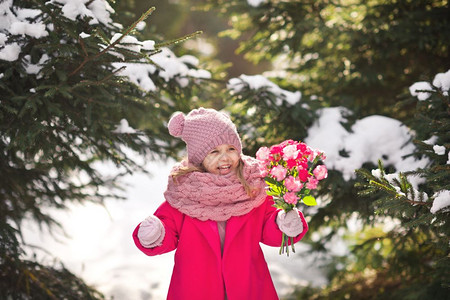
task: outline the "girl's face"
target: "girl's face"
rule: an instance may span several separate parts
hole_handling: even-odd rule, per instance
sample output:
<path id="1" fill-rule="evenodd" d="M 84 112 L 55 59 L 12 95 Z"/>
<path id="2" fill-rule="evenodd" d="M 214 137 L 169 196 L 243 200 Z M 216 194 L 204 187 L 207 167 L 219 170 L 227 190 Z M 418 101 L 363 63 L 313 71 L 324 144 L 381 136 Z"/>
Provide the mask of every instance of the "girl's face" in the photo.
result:
<path id="1" fill-rule="evenodd" d="M 235 173 L 240 161 L 240 154 L 234 146 L 226 144 L 221 144 L 223 145 L 218 146 L 209 152 L 203 161 L 203 165 L 206 170 L 211 173 L 219 175 L 224 175 L 232 173 Z"/>

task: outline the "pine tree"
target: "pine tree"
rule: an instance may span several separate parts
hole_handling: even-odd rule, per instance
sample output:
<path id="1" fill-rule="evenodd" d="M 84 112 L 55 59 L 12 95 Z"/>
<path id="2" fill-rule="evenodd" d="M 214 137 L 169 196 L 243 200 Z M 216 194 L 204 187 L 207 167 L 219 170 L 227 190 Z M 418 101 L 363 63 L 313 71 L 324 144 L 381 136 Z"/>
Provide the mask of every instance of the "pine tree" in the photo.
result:
<path id="1" fill-rule="evenodd" d="M 381 271 L 376 269 L 376 276 L 389 283 L 396 282 L 395 289 L 389 288 L 382 292 L 378 291 L 381 297 L 417 299 L 446 299 L 450 286 L 448 276 L 450 272 L 450 252 L 449 241 L 450 227 L 448 223 L 450 198 L 450 169 L 448 156 L 450 152 L 450 99 L 447 88 L 440 83 L 439 76 L 447 75 L 442 73 L 435 77 L 433 84 L 428 83 L 426 88 L 417 88 L 417 84 L 410 86 L 411 92 L 423 100 L 409 99 L 404 102 L 416 101 L 416 114 L 410 125 L 417 133 L 416 137 L 417 151 L 410 155 L 425 156 L 429 162 L 426 167 L 404 173 L 387 174 L 380 159 L 378 170 L 370 172 L 364 168 L 356 171 L 367 182 L 356 185 L 361 189 L 360 194 L 371 198 L 377 214 L 380 218 L 393 218 L 400 222 L 389 233 L 362 239 L 354 250 L 356 257 L 355 265 L 374 265 L 374 261 L 383 266 Z M 381 242 L 385 246 L 382 253 L 375 253 L 376 244 Z M 420 185 L 414 184 L 409 178 L 420 178 Z"/>
<path id="2" fill-rule="evenodd" d="M 113 21 L 114 12 L 108 2 L 96 0 L 75 2 L 66 0 L 44 1 L 6 1 L 0 3 L 0 237 L 0 299 L 100 299 L 104 297 L 60 264 L 48 266 L 30 259 L 21 236 L 21 225 L 25 218 L 33 220 L 41 226 L 47 226 L 51 229 L 59 225 L 48 213 L 48 208 L 67 209 L 69 203 L 90 201 L 101 204 L 106 197 L 117 198 L 120 176 L 143 168 L 126 153 L 131 150 L 148 158 L 164 158 L 175 155 L 178 145 L 170 141 L 164 123 L 174 111 L 191 109 L 189 100 L 200 77 L 208 77 L 207 72 L 197 69 L 192 59 L 177 57 L 166 47 L 197 34 L 177 39 L 167 43 L 155 43 L 151 40 L 140 41 L 137 28 L 155 9 L 150 9 L 126 28 Z M 118 172 L 108 177 L 98 172 L 93 164 L 100 161 L 114 162 Z M 133 73 L 126 71 L 138 66 L 144 70 L 138 79 L 132 77 Z M 166 70 L 172 64 L 177 68 Z"/>
<path id="3" fill-rule="evenodd" d="M 257 1 L 236 0 L 232 1 L 195 1 L 207 9 L 218 8 L 217 12 L 229 18 L 232 28 L 221 34 L 242 39 L 240 51 L 257 64 L 268 60 L 274 64 L 274 69 L 264 74 L 272 80 L 261 85 L 262 79 L 242 76 L 230 80 L 224 94 L 229 94 L 226 105 L 236 119 L 248 152 L 253 153 L 262 145 L 267 146 L 289 138 L 302 140 L 308 136 L 308 130 L 325 107 L 345 107 L 349 113 L 343 126 L 350 130 L 353 124 L 367 116 L 378 114 L 399 120 L 414 130 L 418 151 L 407 155 L 432 161 L 427 167 L 400 175 L 391 183 L 388 179 L 374 177 L 369 170 L 376 169 L 376 164 L 369 160 L 361 165 L 360 173 L 372 180 L 365 191 L 361 191 L 354 178 L 345 178 L 340 170 L 331 168 L 328 178 L 320 190 L 323 202 L 318 209 L 306 212 L 311 230 L 321 238 L 309 241 L 312 249 L 329 258 L 328 272 L 330 284 L 325 290 L 299 289 L 297 296 L 301 299 L 308 297 L 312 299 L 443 299 L 448 293 L 448 226 L 445 221 L 449 212 L 430 213 L 430 208 L 436 191 L 449 191 L 446 157 L 431 150 L 433 145 L 421 142 L 437 135 L 439 149 L 448 154 L 448 98 L 442 89 L 426 102 L 417 103 L 405 92 L 412 82 L 430 79 L 434 74 L 450 70 L 448 49 L 449 5 L 447 1 L 424 0 L 420 1 Z M 340 257 L 328 253 L 330 241 L 343 237 L 351 246 L 348 255 Z M 414 188 L 408 177 L 415 172 L 426 178 L 427 185 Z M 346 231 L 348 219 L 357 220 L 362 226 L 357 233 Z M 381 166 L 375 174 L 399 173 L 393 165 Z M 290 93 L 302 92 L 301 100 L 289 102 Z M 340 158 L 349 157 L 349 149 L 341 149 Z M 384 230 L 383 223 L 393 223 L 394 229 Z M 422 197 L 421 191 L 431 196 L 425 202 Z M 365 198 L 357 193 L 369 194 Z"/>

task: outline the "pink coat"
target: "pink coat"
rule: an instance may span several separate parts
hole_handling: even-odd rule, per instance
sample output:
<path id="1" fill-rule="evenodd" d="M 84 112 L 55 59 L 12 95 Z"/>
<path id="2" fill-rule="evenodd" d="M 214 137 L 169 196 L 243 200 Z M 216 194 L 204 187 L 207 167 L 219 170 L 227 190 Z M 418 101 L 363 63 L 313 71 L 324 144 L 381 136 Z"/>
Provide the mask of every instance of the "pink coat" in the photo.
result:
<path id="1" fill-rule="evenodd" d="M 282 234 L 275 221 L 278 211 L 267 201 L 244 216 L 232 217 L 227 221 L 223 255 L 221 253 L 220 239 L 216 221 L 201 221 L 183 214 L 165 202 L 156 210 L 155 215 L 164 223 L 166 234 L 162 245 L 154 248 L 145 248 L 140 244 L 137 234 L 140 224 L 133 233 L 133 238 L 136 245 L 141 251 L 150 256 L 162 254 L 177 249 L 175 255 L 175 263 L 167 299 L 182 300 L 194 299 L 199 300 L 206 300 L 225 299 L 225 289 L 228 300 L 269 300 L 278 299 L 270 274 L 259 243 L 261 242 L 267 245 L 276 247 L 280 247 Z M 304 236 L 308 228 L 303 215 L 299 213 L 305 230 L 295 238 L 296 243 Z"/>

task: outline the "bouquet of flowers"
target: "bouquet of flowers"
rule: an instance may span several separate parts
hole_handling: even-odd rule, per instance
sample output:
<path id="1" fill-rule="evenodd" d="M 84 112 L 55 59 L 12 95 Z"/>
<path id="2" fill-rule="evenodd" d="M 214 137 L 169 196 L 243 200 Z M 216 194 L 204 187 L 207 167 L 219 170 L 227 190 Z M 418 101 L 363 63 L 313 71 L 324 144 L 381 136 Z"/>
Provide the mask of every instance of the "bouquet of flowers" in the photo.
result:
<path id="1" fill-rule="evenodd" d="M 317 188 L 319 181 L 327 177 L 327 169 L 322 162 L 326 158 L 324 153 L 311 148 L 304 143 L 291 140 L 287 140 L 279 144 L 269 147 L 262 147 L 256 152 L 256 157 L 261 163 L 261 173 L 265 180 L 268 186 L 267 194 L 274 202 L 274 206 L 287 212 L 294 209 L 298 205 L 302 203 L 308 206 L 313 206 L 317 205 L 315 198 L 311 195 L 311 191 Z M 290 238 L 283 233 L 280 254 L 286 252 L 289 256 L 289 239 L 291 239 L 291 247 L 293 252 L 295 252 L 293 237 Z"/>

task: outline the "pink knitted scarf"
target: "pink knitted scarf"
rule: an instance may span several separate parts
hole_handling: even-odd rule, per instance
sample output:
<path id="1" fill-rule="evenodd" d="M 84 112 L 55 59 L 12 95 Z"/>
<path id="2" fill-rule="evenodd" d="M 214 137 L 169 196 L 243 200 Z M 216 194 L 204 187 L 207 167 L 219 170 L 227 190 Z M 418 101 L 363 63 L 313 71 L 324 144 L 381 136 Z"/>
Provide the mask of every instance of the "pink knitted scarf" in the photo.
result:
<path id="1" fill-rule="evenodd" d="M 192 172 L 178 177 L 175 183 L 170 175 L 167 189 L 164 195 L 169 204 L 183 213 L 189 216 L 203 221 L 207 220 L 222 221 L 228 220 L 231 216 L 240 216 L 249 212 L 263 203 L 266 196 L 265 189 L 265 183 L 260 174 L 257 160 L 248 156 L 242 155 L 241 157 L 244 163 L 243 174 L 250 186 L 256 190 L 251 198 L 246 192 L 236 175 L 217 175 L 206 172 Z M 178 170 L 181 166 L 186 165 L 186 162 L 182 162 L 175 165 L 172 171 Z"/>

